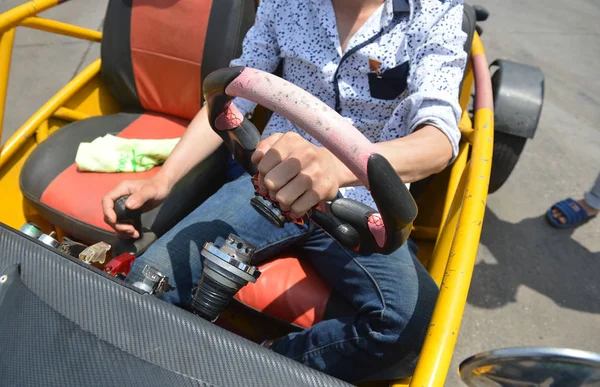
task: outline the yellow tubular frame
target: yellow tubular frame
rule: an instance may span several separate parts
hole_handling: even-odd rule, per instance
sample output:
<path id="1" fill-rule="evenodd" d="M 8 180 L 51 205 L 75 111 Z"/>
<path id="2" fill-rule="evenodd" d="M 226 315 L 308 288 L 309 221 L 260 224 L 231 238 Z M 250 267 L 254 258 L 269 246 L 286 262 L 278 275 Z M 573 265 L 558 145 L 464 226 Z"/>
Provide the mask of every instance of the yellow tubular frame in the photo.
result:
<path id="1" fill-rule="evenodd" d="M 0 15 L 0 139 L 2 136 L 3 122 L 10 67 L 15 31 L 16 26 L 22 26 L 100 43 L 102 36 L 101 32 L 52 20 L 36 17 L 37 14 L 61 3 L 61 0 L 32 0 L 1 14 Z M 56 105 L 56 99 L 60 96 L 61 105 L 85 84 L 78 76 L 64 88 L 26 123 L 3 147 L 0 143 L 0 169 L 10 157 L 17 151 L 27 138 L 31 137 L 42 121 L 49 118 L 54 112 L 44 118 L 40 118 L 40 112 Z M 90 71 L 100 67 L 99 60 L 85 70 L 86 76 L 90 75 Z M 32 132 L 29 124 L 34 118 L 35 128 Z M 95 71 L 89 78 L 85 77 L 87 82 L 99 71 Z M 72 82 L 78 78 L 79 82 Z M 77 85 L 77 89 L 72 88 Z M 54 110 L 59 109 L 59 105 Z"/>
<path id="2" fill-rule="evenodd" d="M 30 17 L 23 20 L 20 24 L 21 26 L 67 36 L 83 39 L 95 42 L 100 42 L 102 38 L 102 34 L 101 32 L 53 20 L 36 17 Z"/>
<path id="3" fill-rule="evenodd" d="M 458 157 L 450 171 L 447 195 L 440 227 L 422 227 L 415 231 L 432 240 L 438 239 L 428 268 L 433 277 L 440 286 L 440 292 L 416 370 L 412 380 L 392 381 L 390 386 L 443 386 L 446 378 L 465 306 L 479 241 L 487 194 L 491 164 L 493 140 L 493 114 L 492 109 L 477 107 L 473 124 L 467 113 L 463 114 L 459 126 L 463 138 Z M 59 4 L 59 0 L 33 0 L 0 15 L 0 138 L 2 133 L 2 127 L 11 57 L 16 26 L 22 26 L 96 42 L 101 41 L 102 36 L 100 32 L 38 17 L 38 13 Z M 74 121 L 87 118 L 87 114 L 65 107 L 65 103 L 98 75 L 101 65 L 99 58 L 79 74 L 36 112 L 23 125 L 0 149 L 0 171 L 34 135 L 38 143 L 44 141 L 57 126 L 48 122 L 53 117 L 65 121 Z M 488 69 L 474 69 L 469 62 L 460 101 L 464 111 L 470 97 L 471 86 L 476 78 L 477 87 L 491 87 Z M 484 56 L 484 48 L 476 32 L 473 40 L 471 56 Z"/>
<path id="4" fill-rule="evenodd" d="M 15 33 L 15 29 L 14 28 L 4 32 L 0 36 L 0 140 L 2 137 L 2 132 L 6 99 L 8 88 L 8 82 L 11 62 L 13 45 Z"/>
<path id="5" fill-rule="evenodd" d="M 70 121 L 78 120 L 78 117 L 85 117 L 85 115 L 62 107 L 65 102 L 71 98 L 74 94 L 99 73 L 101 64 L 100 59 L 98 59 L 79 74 L 53 97 L 47 102 L 33 115 L 24 124 L 5 144 L 0 152 L 0 168 L 2 168 L 15 153 L 21 148 L 28 138 L 34 135 L 36 131 L 41 124 L 57 113 Z"/>
<path id="6" fill-rule="evenodd" d="M 486 202 L 492 160 L 494 120 L 492 108 L 478 107 L 475 113 L 472 152 L 467 166 L 458 183 L 459 193 L 461 184 L 465 185 L 464 193 L 460 199 L 460 209 L 452 214 L 453 207 L 459 207 L 459 198 L 453 200 L 442 236 L 454 236 L 440 239 L 435 249 L 449 249 L 449 255 L 435 309 L 415 373 L 411 381 L 411 386 L 443 386 L 445 381 L 458 335 L 460 325 L 464 311 L 479 243 Z M 476 87 L 491 89 L 491 82 L 487 66 L 475 69 Z M 474 57 L 480 55 L 485 58 L 484 48 L 477 32 L 474 37 L 471 55 Z M 455 221 L 457 225 L 455 231 L 450 227 Z"/>
<path id="7" fill-rule="evenodd" d="M 24 19 L 35 15 L 59 4 L 60 0 L 31 0 L 31 1 L 16 7 L 4 13 L 0 14 L 0 34 L 20 24 Z"/>
<path id="8" fill-rule="evenodd" d="M 0 139 L 2 134 L 2 128 L 13 43 L 14 41 L 15 27 L 22 26 L 95 42 L 100 42 L 102 38 L 101 32 L 56 21 L 37 17 L 36 14 L 59 4 L 60 0 L 33 0 L 14 8 L 0 15 Z M 88 118 L 85 114 L 63 107 L 65 103 L 93 78 L 99 73 L 101 65 L 99 58 L 79 74 L 25 122 L 19 130 L 0 147 L 0 169 L 4 166 L 16 152 L 20 150 L 27 140 L 38 132 L 36 136 L 38 143 L 46 139 L 48 135 L 48 119 L 53 117 L 68 121 L 74 121 Z"/>

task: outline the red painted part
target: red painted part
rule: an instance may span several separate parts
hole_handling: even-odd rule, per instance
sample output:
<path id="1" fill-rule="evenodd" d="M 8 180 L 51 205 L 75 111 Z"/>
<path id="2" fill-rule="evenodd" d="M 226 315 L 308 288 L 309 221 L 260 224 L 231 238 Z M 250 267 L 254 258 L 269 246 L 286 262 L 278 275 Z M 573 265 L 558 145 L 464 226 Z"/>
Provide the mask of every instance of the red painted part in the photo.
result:
<path id="1" fill-rule="evenodd" d="M 215 123 L 215 127 L 219 130 L 228 130 L 240 127 L 244 119 L 243 115 L 237 108 L 234 104 L 230 103 L 228 107 L 216 118 Z"/>
<path id="2" fill-rule="evenodd" d="M 137 258 L 133 255 L 128 253 L 124 253 L 114 258 L 104 267 L 104 271 L 109 274 L 113 276 L 120 274 L 126 276 L 129 274 L 131 267 L 132 262 Z"/>
<path id="3" fill-rule="evenodd" d="M 382 218 L 379 213 L 373 213 L 368 218 L 368 226 L 370 231 L 374 237 L 379 247 L 384 247 L 386 239 L 385 232 L 385 226 Z"/>
<path id="4" fill-rule="evenodd" d="M 493 110 L 493 93 L 490 82 L 489 83 L 490 75 L 487 60 L 484 54 L 479 54 L 472 56 L 472 61 L 475 79 L 476 90 L 475 97 L 475 109 L 480 109 L 485 108 Z"/>
<path id="5" fill-rule="evenodd" d="M 160 171 L 160 166 L 145 172 L 123 173 L 104 173 L 82 172 L 78 171 L 76 164 L 72 164 L 52 181 L 41 196 L 41 202 L 73 218 L 102 229 L 113 231 L 105 222 L 101 206 L 101 198 L 123 180 L 133 180 L 150 178 Z M 155 114 L 144 114 L 117 135 L 124 138 L 153 139 L 164 139 L 182 137 L 189 121 Z"/>

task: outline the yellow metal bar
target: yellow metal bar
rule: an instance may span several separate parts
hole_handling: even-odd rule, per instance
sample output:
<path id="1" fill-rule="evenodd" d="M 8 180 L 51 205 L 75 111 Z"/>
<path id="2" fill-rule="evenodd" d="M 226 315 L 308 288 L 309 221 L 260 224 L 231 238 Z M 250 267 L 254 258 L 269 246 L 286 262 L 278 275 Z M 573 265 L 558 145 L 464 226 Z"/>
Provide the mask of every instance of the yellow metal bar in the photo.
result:
<path id="1" fill-rule="evenodd" d="M 91 29 L 75 26 L 70 24 L 48 19 L 37 17 L 30 17 L 23 20 L 19 25 L 30 28 L 77 38 L 88 40 L 96 42 L 100 42 L 102 38 L 102 33 Z"/>
<path id="2" fill-rule="evenodd" d="M 2 135 L 4 116 L 6 99 L 8 87 L 8 83 L 12 54 L 12 50 L 15 33 L 15 29 L 13 28 L 1 34 L 0 39 L 0 140 L 1 142 Z M 1 143 L 0 148 L 1 150 Z"/>
<path id="3" fill-rule="evenodd" d="M 35 132 L 42 122 L 46 120 L 64 104 L 69 99 L 88 82 L 99 73 L 101 64 L 100 59 L 97 59 L 79 74 L 53 97 L 40 108 L 35 114 L 31 116 L 19 130 L 9 139 L 0 152 L 0 169 L 6 163 Z"/>
<path id="4" fill-rule="evenodd" d="M 411 237 L 415 239 L 422 240 L 430 240 L 432 241 L 436 239 L 439 232 L 439 227 L 416 226 L 415 225 L 411 233 Z"/>
<path id="5" fill-rule="evenodd" d="M 490 75 L 485 59 L 483 46 L 479 37 L 475 33 L 472 51 L 473 58 L 479 54 L 478 63 L 485 62 L 484 65 L 474 65 L 476 84 L 476 100 L 482 103 L 476 104 L 473 147 L 469 166 L 467 170 L 466 185 L 455 235 L 450 252 L 449 258 L 431 322 L 415 373 L 410 386 L 443 386 L 445 381 L 455 345 L 466 302 L 480 237 L 487 196 L 493 146 L 493 118 Z"/>
<path id="6" fill-rule="evenodd" d="M 476 257 L 485 208 L 485 200 L 488 187 L 491 163 L 473 162 L 470 167 L 467 176 L 466 189 L 455 235 L 453 240 L 438 299 L 428 332 L 426 341 L 421 353 L 423 365 L 417 367 L 413 381 L 416 386 L 443 386 L 448 371 L 463 315 Z M 493 112 L 489 109 L 479 109 L 475 116 L 476 131 L 483 130 L 484 134 L 476 136 L 476 144 L 473 148 L 473 153 L 472 157 L 476 160 L 482 158 L 491 158 L 492 143 L 486 140 L 493 138 Z"/>
<path id="7" fill-rule="evenodd" d="M 465 141 L 472 144 L 473 142 L 474 131 L 472 127 L 472 122 L 469 114 L 464 110 L 462 116 L 461 114 L 461 119 L 459 123 L 459 129 L 461 133 L 461 140 Z"/>
<path id="8" fill-rule="evenodd" d="M 61 107 L 51 116 L 67 121 L 72 121 L 70 122 L 82 120 L 89 118 L 89 115 L 68 108 L 62 107 Z"/>
<path id="9" fill-rule="evenodd" d="M 452 166 L 449 177 L 448 186 L 443 209 L 442 218 L 440 222 L 440 231 L 442 231 L 446 221 L 451 205 L 456 194 L 462 191 L 458 191 L 460 179 L 466 166 L 468 157 L 468 144 L 462 141 L 459 146 L 459 152 L 457 157 Z M 439 234 L 437 238 L 439 239 Z"/>
<path id="10" fill-rule="evenodd" d="M 463 195 L 466 183 L 467 171 L 463 170 L 459 177 L 456 193 L 451 203 L 448 214 L 442 227 L 434 248 L 431 258 L 428 265 L 428 271 L 438 286 L 440 286 L 444 276 L 456 230 L 463 200 Z"/>
<path id="11" fill-rule="evenodd" d="M 461 134 L 468 133 L 472 133 L 473 131 L 473 124 L 471 119 L 467 111 L 463 109 L 463 113 L 461 114 L 461 118 L 458 125 L 461 132 Z"/>
<path id="12" fill-rule="evenodd" d="M 474 133 L 473 129 L 469 128 L 465 128 L 459 127 L 461 134 L 461 139 L 468 143 L 472 144 L 474 140 Z"/>
<path id="13" fill-rule="evenodd" d="M 389 383 L 389 387 L 409 387 L 411 379 L 410 377 L 404 379 L 392 381 Z"/>
<path id="14" fill-rule="evenodd" d="M 462 139 L 472 144 L 473 140 L 473 134 L 472 123 L 467 110 L 470 99 L 474 81 L 474 74 L 471 60 L 468 60 L 466 69 L 459 100 L 460 105 L 463 112 L 459 125 Z"/>
<path id="15" fill-rule="evenodd" d="M 467 110 L 468 103 L 471 97 L 472 87 L 473 89 L 474 78 L 472 64 L 471 60 L 468 60 L 467 65 L 465 70 L 465 74 L 459 100 L 460 105 L 462 110 L 465 111 Z"/>
<path id="16" fill-rule="evenodd" d="M 49 125 L 48 120 L 44 120 L 40 125 L 37 130 L 36 133 L 36 141 L 38 144 L 44 141 L 49 135 Z"/>
<path id="17" fill-rule="evenodd" d="M 0 33 L 1 33 L 15 27 L 24 19 L 28 17 L 33 16 L 51 7 L 58 5 L 62 1 L 56 0 L 33 0 L 0 14 Z"/>

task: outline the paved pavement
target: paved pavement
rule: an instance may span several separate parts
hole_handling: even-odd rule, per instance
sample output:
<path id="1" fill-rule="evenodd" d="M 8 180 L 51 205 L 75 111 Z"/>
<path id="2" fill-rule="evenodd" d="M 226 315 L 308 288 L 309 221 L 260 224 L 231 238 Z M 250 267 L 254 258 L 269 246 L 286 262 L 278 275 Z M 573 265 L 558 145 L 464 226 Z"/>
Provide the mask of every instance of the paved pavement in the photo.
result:
<path id="1" fill-rule="evenodd" d="M 575 231 L 556 231 L 546 225 L 543 214 L 552 203 L 568 196 L 581 197 L 600 171 L 600 79 L 597 75 L 600 47 L 597 43 L 600 32 L 600 4 L 595 0 L 525 2 L 518 0 L 480 0 L 491 12 L 490 19 L 483 24 L 483 38 L 489 59 L 505 58 L 540 66 L 546 75 L 546 96 L 542 119 L 535 139 L 529 142 L 515 171 L 504 187 L 489 198 L 481 243 L 471 291 L 447 385 L 460 386 L 455 370 L 462 359 L 477 352 L 500 347 L 528 345 L 570 347 L 600 352 L 600 218 Z M 49 37 L 39 32 L 22 29 L 17 34 L 5 123 L 4 141 L 40 105 L 87 64 L 98 56 L 98 45 L 60 37 Z M 100 29 L 107 0 L 76 0 L 43 15 L 96 29 Z M 15 0 L 0 0 L 0 12 L 20 3 Z"/>
<path id="2" fill-rule="evenodd" d="M 79 72 L 99 56 L 100 44 L 63 36 L 55 35 L 22 27 L 17 29 L 12 60 L 2 142 L 6 141 L 25 121 L 34 112 L 63 86 Z M 101 29 L 108 0 L 74 0 L 49 10 L 39 15 L 45 17 L 66 22 L 93 29 Z M 0 13 L 26 2 L 25 0 L 0 0 Z"/>

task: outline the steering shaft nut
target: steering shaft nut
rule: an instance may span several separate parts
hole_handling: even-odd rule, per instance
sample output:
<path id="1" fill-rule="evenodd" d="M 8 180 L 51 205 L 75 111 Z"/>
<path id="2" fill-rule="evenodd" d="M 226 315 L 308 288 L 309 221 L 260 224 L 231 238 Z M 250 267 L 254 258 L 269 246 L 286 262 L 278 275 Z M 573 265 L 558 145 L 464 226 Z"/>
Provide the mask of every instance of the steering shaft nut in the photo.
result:
<path id="1" fill-rule="evenodd" d="M 254 209 L 278 228 L 282 228 L 288 220 L 284 213 L 279 209 L 269 200 L 260 195 L 256 195 L 255 197 L 251 199 L 251 204 Z"/>

